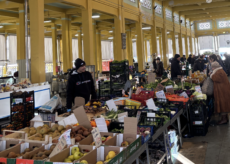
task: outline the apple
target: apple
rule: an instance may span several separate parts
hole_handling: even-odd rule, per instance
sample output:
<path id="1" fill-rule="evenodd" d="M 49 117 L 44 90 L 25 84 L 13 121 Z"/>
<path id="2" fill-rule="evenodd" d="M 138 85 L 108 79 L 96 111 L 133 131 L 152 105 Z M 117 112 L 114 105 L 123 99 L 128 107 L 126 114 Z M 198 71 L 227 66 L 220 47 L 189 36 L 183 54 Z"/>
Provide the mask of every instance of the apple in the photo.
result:
<path id="1" fill-rule="evenodd" d="M 67 158 L 70 159 L 72 161 L 74 161 L 74 155 L 71 155 Z"/>
<path id="2" fill-rule="evenodd" d="M 81 160 L 83 161 L 80 161 L 80 163 L 87 164 L 89 163 L 85 160 Z"/>
<path id="3" fill-rule="evenodd" d="M 79 152 L 75 152 L 74 155 L 73 155 L 75 160 L 77 160 L 81 158 L 81 153 Z"/>
<path id="4" fill-rule="evenodd" d="M 109 136 L 106 138 L 106 141 L 112 138 L 113 137 Z"/>
<path id="5" fill-rule="evenodd" d="M 102 143 L 106 141 L 106 138 L 105 137 L 101 137 Z"/>
<path id="6" fill-rule="evenodd" d="M 73 147 L 71 151 L 71 153 L 73 156 L 75 152 L 79 152 L 79 150 L 80 152 L 79 147 Z"/>
<path id="7" fill-rule="evenodd" d="M 122 147 L 126 147 L 130 144 L 126 141 L 123 141 L 121 144 Z"/>

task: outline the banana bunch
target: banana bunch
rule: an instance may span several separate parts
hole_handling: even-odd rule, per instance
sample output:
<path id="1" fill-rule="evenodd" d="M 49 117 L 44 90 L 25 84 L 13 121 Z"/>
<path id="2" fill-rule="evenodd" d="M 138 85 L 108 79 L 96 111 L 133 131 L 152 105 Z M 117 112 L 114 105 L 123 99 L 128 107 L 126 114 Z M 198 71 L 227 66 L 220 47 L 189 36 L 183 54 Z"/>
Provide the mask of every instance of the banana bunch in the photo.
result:
<path id="1" fill-rule="evenodd" d="M 97 101 L 99 102 L 94 101 L 96 102 L 93 102 L 93 105 L 101 106 L 101 102 Z"/>

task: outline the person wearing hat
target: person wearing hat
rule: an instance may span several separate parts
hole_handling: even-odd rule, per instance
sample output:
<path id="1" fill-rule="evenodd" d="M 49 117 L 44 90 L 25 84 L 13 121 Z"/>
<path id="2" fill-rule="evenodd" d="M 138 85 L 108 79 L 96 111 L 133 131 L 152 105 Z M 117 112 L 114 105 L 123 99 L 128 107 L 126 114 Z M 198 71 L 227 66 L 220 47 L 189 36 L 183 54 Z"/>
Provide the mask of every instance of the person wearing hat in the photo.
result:
<path id="1" fill-rule="evenodd" d="M 156 72 L 155 70 L 157 77 L 161 77 L 163 75 L 164 71 L 163 63 L 161 62 L 159 57 L 157 57 L 156 61 L 157 67 Z"/>
<path id="2" fill-rule="evenodd" d="M 172 80 L 176 79 L 178 75 L 183 75 L 181 74 L 180 59 L 180 55 L 178 54 L 176 54 L 173 59 L 171 65 L 171 78 Z"/>
<path id="3" fill-rule="evenodd" d="M 92 95 L 92 99 L 96 99 L 97 97 L 94 84 L 94 81 L 90 72 L 86 71 L 86 63 L 81 59 L 79 58 L 75 60 L 75 69 L 73 69 L 70 73 L 70 74 L 67 85 L 67 104 L 66 102 L 67 109 L 71 109 L 72 105 L 74 102 L 75 97 L 81 97 L 85 99 L 85 105 L 90 99 L 90 95 Z"/>
<path id="4" fill-rule="evenodd" d="M 210 76 L 210 77 L 213 81 L 214 90 L 215 106 L 215 113 L 221 114 L 221 119 L 218 123 L 219 125 L 228 123 L 229 119 L 228 118 L 228 113 L 230 113 L 230 103 L 229 99 L 230 95 L 230 84 L 227 75 L 223 69 L 217 61 L 213 62 L 212 61 L 211 66 L 212 72 Z"/>

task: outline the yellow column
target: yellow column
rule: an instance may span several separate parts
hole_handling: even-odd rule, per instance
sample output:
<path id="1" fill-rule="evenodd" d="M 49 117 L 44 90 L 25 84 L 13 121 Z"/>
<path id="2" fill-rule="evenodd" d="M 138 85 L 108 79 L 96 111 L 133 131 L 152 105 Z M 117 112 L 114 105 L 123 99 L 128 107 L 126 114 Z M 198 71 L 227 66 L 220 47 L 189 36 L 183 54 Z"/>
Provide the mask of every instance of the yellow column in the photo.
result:
<path id="1" fill-rule="evenodd" d="M 145 40 L 145 62 L 147 62 L 148 55 L 147 48 L 147 40 Z"/>
<path id="2" fill-rule="evenodd" d="M 25 56 L 25 16 L 24 9 L 25 8 L 21 7 L 19 9 L 19 23 L 16 25 L 18 25 L 17 28 L 17 60 L 23 59 L 27 58 Z"/>
<path id="3" fill-rule="evenodd" d="M 87 7 L 86 9 L 82 9 L 82 27 L 83 33 L 84 53 L 84 59 L 87 65 L 95 65 L 94 50 L 94 42 L 93 28 L 92 11 L 92 0 L 87 0 Z"/>
<path id="4" fill-rule="evenodd" d="M 163 52 L 163 60 L 164 68 L 167 68 L 168 58 L 168 43 L 167 30 L 168 29 L 164 28 L 162 30 L 162 38 Z"/>
<path id="5" fill-rule="evenodd" d="M 173 31 L 171 32 L 172 38 L 172 45 L 173 53 L 173 57 L 176 53 L 176 44 L 175 31 Z"/>
<path id="6" fill-rule="evenodd" d="M 81 33 L 82 35 L 81 30 L 76 31 L 78 32 L 78 50 L 79 58 L 82 59 L 82 37 Z"/>
<path id="7" fill-rule="evenodd" d="M 157 48 L 157 38 L 156 25 L 155 18 L 153 21 L 153 26 L 151 28 L 151 39 L 152 53 L 151 51 L 152 54 L 151 55 L 155 53 L 157 54 L 155 55 L 158 55 Z M 154 14 L 155 16 L 155 11 Z"/>
<path id="8" fill-rule="evenodd" d="M 163 59 L 162 46 L 162 37 L 160 35 L 159 39 L 159 43 L 160 55 L 162 61 Z"/>
<path id="9" fill-rule="evenodd" d="M 93 24 L 93 33 L 94 37 L 92 38 L 94 38 L 93 42 L 94 42 L 93 46 L 94 48 L 93 55 L 94 55 L 95 67 L 95 71 L 96 69 L 98 64 L 97 59 L 97 50 L 96 37 L 96 21 L 94 21 Z M 97 77 L 97 74 L 96 75 Z"/>
<path id="10" fill-rule="evenodd" d="M 45 66 L 44 41 L 44 0 L 29 0 L 30 8 L 30 27 L 31 47 L 31 82 L 34 83 L 45 82 L 46 79 L 45 74 Z"/>
<path id="11" fill-rule="evenodd" d="M 52 31 L 52 44 L 53 58 L 53 75 L 56 75 L 56 71 L 57 61 L 57 30 L 56 25 L 54 25 L 51 27 Z"/>
<path id="12" fill-rule="evenodd" d="M 144 70 L 144 49 L 143 40 L 142 25 L 142 16 L 139 16 L 139 22 L 136 22 L 136 26 L 137 42 L 136 40 L 137 47 L 137 51 L 138 67 L 138 71 L 140 72 Z"/>
<path id="13" fill-rule="evenodd" d="M 182 33 L 180 33 L 178 34 L 179 48 L 179 52 L 181 57 L 183 57 L 183 50 L 182 37 Z"/>
<path id="14" fill-rule="evenodd" d="M 194 54 L 193 49 L 192 36 L 190 34 L 189 39 L 190 50 L 190 54 L 193 54 L 193 52 Z"/>
<path id="15" fill-rule="evenodd" d="M 129 65 L 133 65 L 133 61 L 132 48 L 132 36 L 131 29 L 128 29 L 126 33 L 127 37 L 127 57 L 129 61 Z"/>
<path id="16" fill-rule="evenodd" d="M 198 54 L 200 54 L 199 43 L 198 37 L 196 37 L 197 41 L 196 45 L 197 43 L 197 48 Z"/>
<path id="17" fill-rule="evenodd" d="M 197 53 L 196 45 L 195 36 L 193 42 L 194 40 L 194 51 L 195 49 L 194 55 L 198 54 Z"/>
<path id="18" fill-rule="evenodd" d="M 123 4 L 123 0 L 118 0 L 119 4 L 118 13 L 118 17 L 114 17 L 114 23 L 115 27 L 114 32 L 114 41 L 113 39 L 114 43 L 114 60 L 124 60 L 126 57 L 126 50 L 121 48 L 123 47 L 122 46 L 121 41 L 122 43 L 121 33 L 125 33 L 125 25 L 123 6 L 122 8 Z"/>
<path id="19" fill-rule="evenodd" d="M 152 44 L 152 39 L 149 40 L 150 48 L 150 55 L 154 54 L 153 53 Z"/>
<path id="20" fill-rule="evenodd" d="M 70 59 L 69 46 L 69 31 L 68 33 L 69 29 L 69 19 L 67 15 L 63 15 L 65 16 L 61 18 L 62 22 L 62 44 L 63 60 L 63 71 L 66 72 L 67 72 L 68 69 L 70 69 L 69 64 Z"/>
<path id="21" fill-rule="evenodd" d="M 187 58 L 188 58 L 188 54 L 189 56 L 188 51 L 188 38 L 186 33 L 185 38 L 185 49 L 186 55 L 185 53 L 186 57 Z"/>
<path id="22" fill-rule="evenodd" d="M 97 67 L 97 71 L 103 72 L 102 71 L 102 60 L 101 45 L 101 31 L 97 29 L 96 30 L 96 43 L 97 47 L 96 45 L 97 49 L 97 64 L 98 62 Z"/>
<path id="23" fill-rule="evenodd" d="M 73 17 L 69 16 L 68 19 L 69 17 L 68 26 L 68 33 L 69 37 L 68 35 L 69 43 L 69 58 L 68 65 L 68 69 L 71 68 L 73 68 L 73 62 L 72 47 L 72 36 L 71 25 L 72 27 L 71 22 L 71 18 Z"/>

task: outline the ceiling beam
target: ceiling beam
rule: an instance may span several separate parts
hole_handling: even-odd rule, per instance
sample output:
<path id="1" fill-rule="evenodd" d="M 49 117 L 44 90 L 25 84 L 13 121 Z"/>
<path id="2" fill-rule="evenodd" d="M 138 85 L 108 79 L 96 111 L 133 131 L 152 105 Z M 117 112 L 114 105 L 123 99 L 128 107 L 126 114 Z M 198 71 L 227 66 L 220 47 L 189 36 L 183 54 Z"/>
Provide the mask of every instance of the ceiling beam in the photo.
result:
<path id="1" fill-rule="evenodd" d="M 18 28 L 17 27 L 17 25 L 5 25 L 4 28 L 6 30 L 10 30 Z"/>
<path id="2" fill-rule="evenodd" d="M 202 3 L 206 3 L 206 0 L 174 0 L 172 5 L 170 2 L 169 4 L 170 0 L 168 3 L 170 7 L 181 6 L 186 5 L 197 4 Z M 224 0 L 214 0 L 211 2 L 219 2 Z"/>
<path id="3" fill-rule="evenodd" d="M 18 3 L 9 2 L 5 1 L 1 1 L 0 4 L 0 9 L 4 9 L 13 8 L 17 8 L 23 5 L 20 4 Z"/>
<path id="4" fill-rule="evenodd" d="M 0 11 L 0 15 L 4 16 L 13 17 L 19 18 L 19 14 L 17 13 L 8 12 L 4 11 Z"/>
<path id="5" fill-rule="evenodd" d="M 217 19 L 226 18 L 224 19 L 230 18 L 230 15 L 226 15 L 226 16 L 221 15 L 219 16 L 215 16 L 211 17 L 209 16 L 197 18 L 192 18 L 189 20 L 194 21 L 199 21 L 206 20 L 204 21 L 209 20 Z"/>
<path id="6" fill-rule="evenodd" d="M 61 0 L 44 0 L 45 5 L 46 4 L 53 3 L 61 3 L 63 1 Z"/>
<path id="7" fill-rule="evenodd" d="M 225 11 L 229 11 L 230 9 L 230 7 L 218 7 L 220 8 L 215 8 L 215 10 L 211 9 L 200 10 L 186 11 L 182 11 L 178 13 L 181 15 L 193 15 L 203 13 L 208 13 L 206 12 L 211 13 L 220 12 Z"/>
<path id="8" fill-rule="evenodd" d="M 24 3 L 24 0 L 6 0 L 8 1 L 18 3 Z"/>
<path id="9" fill-rule="evenodd" d="M 48 5 L 45 4 L 44 7 L 44 9 L 57 12 L 65 13 L 65 9 L 63 9 L 61 8 Z"/>
<path id="10" fill-rule="evenodd" d="M 195 5 L 191 5 L 183 6 L 175 7 L 174 6 L 173 11 L 183 11 L 192 10 L 203 9 L 210 8 L 223 7 L 230 6 L 230 2 L 213 2 L 215 3 L 203 4 L 199 6 Z"/>
<path id="11" fill-rule="evenodd" d="M 223 15 L 222 16 L 224 19 L 225 15 L 229 15 L 229 11 L 222 11 L 224 12 L 220 12 L 208 14 L 204 14 L 194 15 L 186 16 L 186 18 L 193 18 L 204 17 L 209 16 L 210 17 Z"/>

